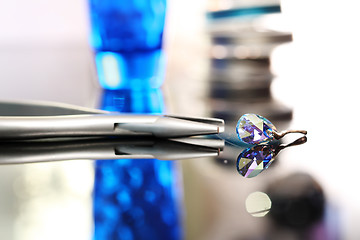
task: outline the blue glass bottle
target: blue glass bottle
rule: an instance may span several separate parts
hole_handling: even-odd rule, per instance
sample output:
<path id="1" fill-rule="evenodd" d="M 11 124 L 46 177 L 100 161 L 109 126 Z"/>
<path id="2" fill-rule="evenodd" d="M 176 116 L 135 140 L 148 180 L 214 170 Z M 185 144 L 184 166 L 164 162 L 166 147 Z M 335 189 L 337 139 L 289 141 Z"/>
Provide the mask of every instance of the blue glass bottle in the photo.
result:
<path id="1" fill-rule="evenodd" d="M 89 0 L 89 5 L 91 25 L 90 43 L 95 52 L 95 62 L 98 73 L 99 81 L 100 85 L 106 89 L 138 89 L 156 88 L 160 87 L 163 81 L 163 67 L 164 55 L 162 49 L 162 42 L 165 19 L 166 5 L 166 0 Z"/>

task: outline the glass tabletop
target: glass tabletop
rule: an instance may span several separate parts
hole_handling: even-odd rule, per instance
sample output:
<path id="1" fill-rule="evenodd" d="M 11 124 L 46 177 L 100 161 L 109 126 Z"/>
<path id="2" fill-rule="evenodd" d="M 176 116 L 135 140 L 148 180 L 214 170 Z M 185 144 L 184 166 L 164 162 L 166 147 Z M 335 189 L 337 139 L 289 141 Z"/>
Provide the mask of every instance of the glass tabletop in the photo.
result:
<path id="1" fill-rule="evenodd" d="M 355 124 L 359 114 L 357 55 L 359 48 L 354 21 L 342 19 L 344 27 L 335 34 L 333 29 L 325 27 L 320 35 L 317 24 L 330 26 L 317 19 L 318 15 L 310 13 L 309 20 L 292 28 L 293 34 L 282 36 L 287 42 L 293 37 L 294 41 L 277 47 L 261 48 L 266 52 L 272 49 L 270 58 L 247 49 L 245 56 L 236 51 L 230 56 L 224 55 L 229 49 L 209 44 L 209 34 L 191 28 L 182 31 L 167 49 L 167 61 L 165 82 L 162 88 L 145 91 L 107 91 L 100 88 L 96 81 L 93 56 L 86 43 L 56 46 L 34 46 L 26 43 L 20 47 L 0 47 L 0 76 L 2 80 L 0 91 L 3 101 L 36 100 L 68 103 L 84 107 L 124 113 L 164 114 L 220 118 L 225 120 L 225 133 L 193 138 L 159 139 L 150 137 L 134 138 L 61 139 L 23 142 L 1 142 L 0 147 L 0 238 L 12 240 L 51 239 L 186 239 L 190 240 L 275 239 L 360 239 L 357 223 L 360 215 L 360 196 L 356 186 L 360 179 L 357 168 L 358 157 L 356 153 L 358 138 Z M 236 131 L 237 120 L 245 113 L 258 113 L 270 120 L 279 131 L 290 129 L 303 129 L 308 131 L 306 141 L 301 134 L 290 134 L 272 145 L 251 146 L 240 143 Z M 338 26 L 333 17 L 325 14 L 332 26 Z M 300 18 L 295 10 L 289 8 L 287 12 L 294 13 L 293 18 Z M 188 30 L 192 35 L 199 38 L 189 39 Z M 253 175 L 248 171 L 257 168 Z M 267 31 L 266 38 L 273 35 Z"/>

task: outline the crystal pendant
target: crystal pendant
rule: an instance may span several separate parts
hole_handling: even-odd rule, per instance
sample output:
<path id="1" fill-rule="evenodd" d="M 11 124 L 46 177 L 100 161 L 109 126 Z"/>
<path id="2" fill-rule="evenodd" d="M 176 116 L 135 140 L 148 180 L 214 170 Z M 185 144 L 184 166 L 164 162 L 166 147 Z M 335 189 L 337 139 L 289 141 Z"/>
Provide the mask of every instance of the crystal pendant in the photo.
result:
<path id="1" fill-rule="evenodd" d="M 274 125 L 270 121 L 263 117 L 259 115 L 255 114 L 244 114 L 239 120 L 236 127 L 236 131 L 239 138 L 242 141 L 249 144 L 257 144 L 273 140 L 274 139 L 273 132 L 277 130 Z"/>
<path id="2" fill-rule="evenodd" d="M 237 169 L 239 173 L 243 176 L 247 178 L 251 178 L 256 176 L 264 170 L 268 168 L 273 161 L 275 155 L 274 150 L 270 145 L 258 145 L 253 147 L 245 149 L 238 157 L 237 162 Z"/>

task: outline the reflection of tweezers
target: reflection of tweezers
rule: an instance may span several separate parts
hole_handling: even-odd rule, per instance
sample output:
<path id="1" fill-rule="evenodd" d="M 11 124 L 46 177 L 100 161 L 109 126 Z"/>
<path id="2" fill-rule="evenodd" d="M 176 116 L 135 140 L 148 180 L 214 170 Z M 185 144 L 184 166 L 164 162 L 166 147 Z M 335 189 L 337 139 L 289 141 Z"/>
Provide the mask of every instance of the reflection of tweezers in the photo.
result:
<path id="1" fill-rule="evenodd" d="M 185 117 L 162 115 L 148 115 L 126 114 L 120 114 L 97 110 L 87 109 L 66 105 L 59 104 L 29 103 L 0 103 L 0 139 L 29 139 L 42 138 L 65 137 L 126 136 L 134 135 L 159 137 L 164 138 L 185 137 L 199 135 L 222 133 L 224 129 L 224 123 L 222 119 Z"/>
<path id="2" fill-rule="evenodd" d="M 140 140 L 132 138 L 128 139 L 111 139 L 107 138 L 89 139 L 84 139 L 68 141 L 25 141 L 6 143 L 0 144 L 0 164 L 9 164 L 59 161 L 63 160 L 84 159 L 151 159 L 170 160 L 217 156 L 224 147 L 224 141 L 219 139 L 191 138 L 161 139 L 151 138 L 146 137 Z"/>

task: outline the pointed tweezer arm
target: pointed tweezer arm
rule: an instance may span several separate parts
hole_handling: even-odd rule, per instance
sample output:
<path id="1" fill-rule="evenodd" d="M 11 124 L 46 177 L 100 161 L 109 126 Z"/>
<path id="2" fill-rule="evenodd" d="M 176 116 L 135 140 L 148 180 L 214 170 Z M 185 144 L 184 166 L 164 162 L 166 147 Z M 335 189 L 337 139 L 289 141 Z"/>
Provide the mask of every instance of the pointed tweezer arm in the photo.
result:
<path id="1" fill-rule="evenodd" d="M 199 135 L 216 134 L 224 131 L 224 123 L 222 119 L 206 118 L 196 118 L 182 117 L 163 115 L 133 115 L 111 114 L 82 114 L 78 115 L 48 116 L 8 116 L 0 117 L 0 139 L 13 139 L 13 140 L 61 137 L 86 137 L 109 136 L 129 136 L 134 135 L 159 137 L 164 138 L 185 137 Z"/>

